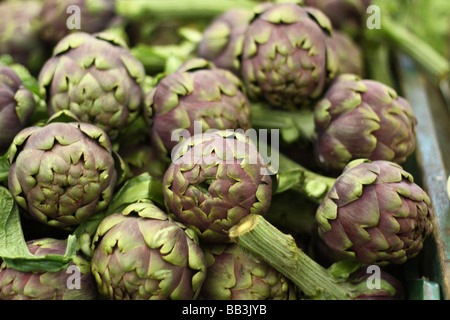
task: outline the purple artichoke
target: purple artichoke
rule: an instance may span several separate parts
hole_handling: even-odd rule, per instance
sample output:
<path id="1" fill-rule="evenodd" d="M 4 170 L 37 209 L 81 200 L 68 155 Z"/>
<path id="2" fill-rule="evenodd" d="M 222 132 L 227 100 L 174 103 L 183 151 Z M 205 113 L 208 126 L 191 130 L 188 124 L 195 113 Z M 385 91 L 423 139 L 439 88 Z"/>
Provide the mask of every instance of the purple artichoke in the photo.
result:
<path id="1" fill-rule="evenodd" d="M 370 0 L 304 0 L 305 5 L 317 8 L 324 12 L 329 18 L 334 29 L 342 31 L 354 37 L 356 37 L 361 34 L 361 31 L 364 26 L 364 19 L 366 12 L 372 1 Z"/>
<path id="2" fill-rule="evenodd" d="M 170 212 L 174 214 L 177 220 L 185 224 L 197 232 L 202 240 L 208 242 L 229 242 L 227 231 L 240 220 L 251 213 L 263 215 L 270 206 L 272 191 L 271 187 L 272 183 L 271 177 L 268 173 L 268 167 L 249 138 L 243 134 L 225 131 L 218 131 L 211 134 L 200 134 L 184 141 L 177 149 L 177 158 L 171 158 L 173 162 L 165 173 L 163 184 L 165 200 Z"/>
<path id="3" fill-rule="evenodd" d="M 273 5 L 264 4 L 257 8 L 255 17 L 251 22 L 245 34 L 241 59 L 242 77 L 251 98 L 264 100 L 274 107 L 288 109 L 297 109 L 309 105 L 312 101 L 320 96 L 328 79 L 328 71 L 330 67 L 327 61 L 326 37 L 331 31 L 330 21 L 322 12 L 316 9 L 305 8 L 293 3 L 282 3 Z"/>
<path id="4" fill-rule="evenodd" d="M 147 122 L 151 127 L 151 138 L 156 148 L 166 153 L 171 151 L 180 141 L 172 138 L 172 134 L 184 129 L 188 131 L 190 135 L 194 135 L 195 122 L 201 123 L 202 132 L 211 129 L 223 130 L 228 129 L 241 129 L 246 130 L 250 128 L 250 104 L 244 93 L 241 81 L 229 71 L 217 68 L 211 63 L 203 59 L 199 58 L 190 60 L 173 73 L 163 78 L 158 84 L 146 97 L 144 113 Z"/>
<path id="5" fill-rule="evenodd" d="M 94 251 L 92 259 L 92 270 L 100 293 L 107 298 L 117 300 L 189 300 L 197 298 L 206 275 L 206 264 L 203 252 L 199 246 L 195 233 L 170 218 L 167 214 L 150 202 L 138 202 L 130 205 L 124 209 L 122 213 L 113 214 L 104 218 L 98 227 L 92 244 Z"/>
<path id="6" fill-rule="evenodd" d="M 23 86 L 22 82 L 16 73 L 9 67 L 0 66 L 0 155 L 9 147 L 13 140 L 15 135 L 26 126 L 28 125 L 34 112 L 36 104 L 33 95 L 28 89 Z"/>
<path id="7" fill-rule="evenodd" d="M 15 138 L 10 149 L 9 155 L 11 164 L 8 181 L 9 189 L 17 203 L 37 220 L 52 226 L 63 228 L 69 228 L 82 222 L 92 215 L 107 208 L 112 198 L 117 179 L 117 173 L 110 140 L 104 131 L 91 124 L 74 122 L 70 123 L 64 123 L 52 122 L 43 127 L 32 126 L 22 130 Z"/>
<path id="8" fill-rule="evenodd" d="M 110 26 L 116 17 L 114 0 L 99 0 L 95 1 L 83 0 L 71 0 L 70 2 L 66 0 L 44 0 L 40 16 L 40 37 L 51 44 L 55 44 L 71 32 L 79 32 L 94 33 L 103 31 Z M 79 29 L 69 29 L 68 26 L 73 21 L 70 17 L 77 18 L 76 13 L 69 10 L 71 6 L 79 7 L 80 13 Z"/>
<path id="9" fill-rule="evenodd" d="M 240 74 L 240 62 L 239 57 L 242 50 L 244 35 L 250 22 L 254 15 L 251 10 L 243 9 L 230 9 L 212 21 L 212 22 L 204 31 L 202 40 L 199 44 L 199 56 L 213 62 L 217 67 L 229 70 L 236 74 Z"/>
<path id="10" fill-rule="evenodd" d="M 335 76 L 336 75 L 349 73 L 361 76 L 365 75 L 364 74 L 364 66 L 363 53 L 360 47 L 351 37 L 344 33 L 337 30 L 334 30 L 331 36 L 327 37 L 327 42 L 328 52 L 332 52 L 335 57 L 336 61 L 332 64 L 336 66 Z"/>
<path id="11" fill-rule="evenodd" d="M 384 265 L 389 263 L 402 264 L 408 259 L 417 255 L 423 247 L 423 243 L 432 230 L 432 209 L 429 196 L 418 185 L 414 183 L 412 175 L 405 171 L 397 164 L 387 161 L 371 161 L 362 159 L 350 162 L 336 181 L 333 187 L 319 207 L 315 216 L 319 227 L 319 233 L 328 247 L 341 256 L 359 261 L 366 264 L 375 264 Z"/>
<path id="12" fill-rule="evenodd" d="M 216 244 L 204 247 L 204 250 L 208 264 L 207 275 L 200 294 L 200 299 L 211 300 L 294 300 L 296 296 L 294 285 L 278 271 L 263 261 L 251 257 L 246 254 L 241 247 L 235 244 Z"/>
<path id="13" fill-rule="evenodd" d="M 76 255 L 68 266 L 64 269 L 54 272 L 24 272 L 15 270 L 7 267 L 6 263 L 3 262 L 0 267 L 0 300 L 94 300 L 97 296 L 97 291 L 93 277 L 90 271 L 90 262 L 85 259 L 80 255 Z M 66 241 L 47 238 L 38 239 L 27 242 L 29 252 L 37 256 L 54 255 L 64 255 L 66 250 Z"/>
<path id="14" fill-rule="evenodd" d="M 27 67 L 33 73 L 38 72 L 46 58 L 46 54 L 45 49 L 37 34 L 37 25 L 42 5 L 41 1 L 37 0 L 29 0 L 25 1 L 3 1 L 0 5 L 0 56 L 4 54 L 10 55 L 14 61 Z"/>
<path id="15" fill-rule="evenodd" d="M 402 164 L 415 149 L 415 126 L 417 121 L 407 100 L 401 97 L 391 88 L 379 82 L 372 80 L 364 80 L 355 75 L 345 74 L 339 76 L 334 80 L 322 99 L 316 104 L 314 117 L 317 136 L 315 151 L 320 165 L 327 169 L 341 171 L 347 163 L 354 159 L 365 158 L 372 160 L 387 160 Z"/>
<path id="16" fill-rule="evenodd" d="M 123 40 L 110 33 L 90 34 L 80 32 L 70 34 L 62 39 L 55 47 L 53 57 L 48 60 L 42 68 L 39 77 L 39 83 L 41 94 L 46 99 L 50 115 L 62 110 L 68 110 L 83 122 L 94 124 L 102 129 L 113 139 L 120 131 L 128 127 L 140 114 L 144 97 L 142 87 L 145 77 L 145 71 L 142 63 L 131 54 Z"/>

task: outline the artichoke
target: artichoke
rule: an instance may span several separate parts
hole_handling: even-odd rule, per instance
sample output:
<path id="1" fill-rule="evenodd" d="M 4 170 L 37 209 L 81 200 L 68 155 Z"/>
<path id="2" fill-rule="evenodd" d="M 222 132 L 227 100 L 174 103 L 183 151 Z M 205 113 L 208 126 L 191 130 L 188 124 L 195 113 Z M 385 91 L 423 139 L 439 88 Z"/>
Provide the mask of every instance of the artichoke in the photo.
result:
<path id="1" fill-rule="evenodd" d="M 204 248 L 205 255 L 208 263 L 207 275 L 200 294 L 200 299 L 211 300 L 293 300 L 296 298 L 295 289 L 291 282 L 280 273 L 269 265 L 262 261 L 257 260 L 245 254 L 241 248 L 235 244 L 214 244 Z"/>
<path id="2" fill-rule="evenodd" d="M 347 163 L 354 159 L 365 158 L 372 160 L 387 160 L 401 164 L 415 149 L 415 127 L 417 120 L 408 101 L 398 95 L 395 90 L 377 81 L 371 80 L 364 80 L 355 75 L 345 74 L 337 77 L 330 86 L 321 100 L 316 104 L 314 113 L 315 129 L 317 136 L 315 143 L 315 151 L 320 165 L 327 169 L 341 171 Z"/>
<path id="3" fill-rule="evenodd" d="M 0 300 L 94 300 L 97 296 L 97 292 L 93 276 L 90 271 L 90 263 L 80 255 L 76 255 L 65 269 L 54 272 L 28 272 L 18 271 L 8 267 L 4 261 L 0 267 Z M 37 256 L 54 255 L 64 255 L 66 250 L 66 241 L 49 238 L 44 238 L 36 240 L 28 241 L 27 245 L 29 252 Z"/>
<path id="4" fill-rule="evenodd" d="M 244 35 L 250 22 L 253 17 L 253 11 L 241 8 L 236 8 L 227 11 L 212 21 L 210 25 L 204 30 L 202 39 L 199 44 L 198 52 L 199 56 L 213 62 L 217 67 L 229 70 L 238 75 L 240 74 L 240 62 L 239 57 L 241 53 L 242 49 Z"/>
<path id="5" fill-rule="evenodd" d="M 123 212 L 109 215 L 100 223 L 93 240 L 92 272 L 96 280 L 99 292 L 107 298 L 118 300 L 147 300 L 152 299 L 169 300 L 188 300 L 195 299 L 198 295 L 206 275 L 206 266 L 205 257 L 197 242 L 196 233 L 170 218 L 167 214 L 150 202 L 140 202 L 129 205 Z"/>
<path id="6" fill-rule="evenodd" d="M 175 215 L 176 219 L 196 231 L 199 235 L 200 239 L 206 242 L 229 242 L 227 231 L 242 218 L 252 213 L 262 215 L 267 211 L 271 203 L 272 183 L 268 165 L 264 162 L 257 149 L 247 136 L 238 132 L 222 131 L 206 134 L 198 134 L 180 144 L 175 158 L 164 175 L 163 184 L 165 201 L 171 213 Z"/>
<path id="7" fill-rule="evenodd" d="M 403 263 L 408 259 L 417 255 L 423 247 L 423 243 L 432 230 L 432 209 L 429 196 L 414 182 L 412 175 L 403 170 L 401 166 L 392 162 L 380 160 L 374 161 L 358 159 L 349 163 L 336 181 L 333 187 L 319 207 L 316 213 L 316 221 L 319 227 L 319 233 L 326 245 L 340 256 L 345 258 L 354 259 L 366 264 L 374 264 L 385 265 L 391 263 L 398 264 Z"/>
<path id="8" fill-rule="evenodd" d="M 117 179 L 117 173 L 109 139 L 105 132 L 91 124 L 74 122 L 68 123 L 49 122 L 44 128 L 35 126 L 24 129 L 15 137 L 10 149 L 9 159 L 11 164 L 8 180 L 9 188 L 17 203 L 36 219 L 49 225 L 61 228 L 69 228 L 82 222 L 93 214 L 103 210 L 107 207 L 111 200 Z"/>
<path id="9" fill-rule="evenodd" d="M 329 18 L 334 29 L 339 30 L 353 37 L 359 36 L 364 27 L 364 19 L 366 12 L 372 1 L 370 0 L 304 0 L 305 5 L 317 8 L 324 12 Z"/>
<path id="10" fill-rule="evenodd" d="M 49 43 L 54 44 L 69 34 L 73 29 L 76 32 L 96 33 L 107 29 L 112 23 L 115 17 L 114 4 L 114 0 L 73 0 L 69 2 L 66 0 L 44 0 L 40 16 L 40 37 Z M 70 23 L 75 22 L 76 18 L 80 19 L 78 28 L 69 29 Z M 70 6 L 75 6 L 79 8 L 79 13 L 70 11 Z M 70 16 L 71 13 L 74 17 Z"/>
<path id="11" fill-rule="evenodd" d="M 33 72 L 38 72 L 42 64 L 45 60 L 46 55 L 44 46 L 39 40 L 36 29 L 36 23 L 38 19 L 42 5 L 39 1 L 27 0 L 29 1 L 7 1 L 0 3 L 0 34 L 0 55 L 7 54 L 11 56 L 15 61 L 27 67 Z"/>
<path id="12" fill-rule="evenodd" d="M 9 147 L 15 136 L 21 129 L 28 125 L 34 112 L 36 105 L 33 94 L 28 89 L 24 87 L 21 80 L 15 72 L 10 67 L 0 66 L 0 155 Z"/>
<path id="13" fill-rule="evenodd" d="M 333 52 L 337 60 L 335 63 L 337 69 L 335 75 L 344 74 L 348 73 L 357 75 L 364 76 L 363 53 L 360 47 L 351 37 L 344 33 L 337 30 L 334 30 L 331 36 L 327 38 L 326 42 L 327 44 L 328 52 Z"/>
<path id="14" fill-rule="evenodd" d="M 327 61 L 326 35 L 331 33 L 330 21 L 322 12 L 316 9 L 305 8 L 293 3 L 281 3 L 273 5 L 262 5 L 256 9 L 256 14 L 245 33 L 241 61 L 241 69 L 242 77 L 251 98 L 264 100 L 274 107 L 288 109 L 298 109 L 309 105 L 312 101 L 320 96 L 329 77 L 328 72 L 330 68 Z"/>
<path id="15" fill-rule="evenodd" d="M 250 104 L 244 92 L 241 81 L 229 71 L 215 67 L 212 63 L 200 58 L 188 60 L 175 72 L 163 78 L 147 95 L 145 100 L 144 115 L 147 122 L 151 127 L 151 138 L 154 145 L 164 153 L 170 152 L 180 142 L 172 137 L 173 133 L 180 132 L 184 129 L 191 135 L 202 132 L 195 132 L 195 122 L 199 122 L 201 126 L 201 131 L 204 132 L 209 129 L 241 129 L 246 130 L 250 128 Z"/>
<path id="16" fill-rule="evenodd" d="M 130 125 L 137 117 L 141 110 L 143 99 L 142 85 L 145 77 L 144 67 L 129 51 L 126 45 L 122 40 L 110 33 L 103 33 L 92 35 L 80 32 L 71 34 L 63 38 L 54 49 L 53 57 L 46 62 L 39 75 L 40 94 L 46 98 L 50 115 L 62 110 L 69 110 L 83 122 L 91 123 L 99 127 L 113 138 L 123 129 Z"/>
<path id="17" fill-rule="evenodd" d="M 372 275 L 368 267 L 361 267 L 350 275 L 347 280 L 350 283 L 355 286 L 354 290 L 355 294 L 353 299 L 358 300 L 403 300 L 405 297 L 405 289 L 401 282 L 394 276 L 382 269 L 379 269 L 379 288 L 375 287 L 371 289 L 368 285 L 373 279 L 371 279 Z"/>

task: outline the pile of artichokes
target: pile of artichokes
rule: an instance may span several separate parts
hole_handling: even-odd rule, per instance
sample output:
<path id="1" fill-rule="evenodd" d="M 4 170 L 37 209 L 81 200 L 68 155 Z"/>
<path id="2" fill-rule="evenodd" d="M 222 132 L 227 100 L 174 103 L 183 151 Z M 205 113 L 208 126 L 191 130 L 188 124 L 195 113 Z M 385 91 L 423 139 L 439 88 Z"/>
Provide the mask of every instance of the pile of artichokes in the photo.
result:
<path id="1" fill-rule="evenodd" d="M 218 300 L 407 299 L 401 275 L 390 274 L 392 265 L 401 265 L 419 255 L 433 228 L 433 207 L 428 195 L 400 165 L 407 164 L 416 149 L 415 129 L 418 122 L 408 101 L 389 85 L 373 79 L 365 72 L 361 27 L 369 1 L 332 1 L 334 10 L 327 10 L 322 1 L 284 1 L 259 2 L 219 1 L 213 11 L 209 1 L 194 1 L 194 10 L 184 10 L 190 1 L 179 1 L 179 8 L 167 5 L 171 2 L 120 1 L 73 1 L 70 11 L 65 0 L 15 1 L 0 1 L 0 264 L 0 299 Z M 280 116 L 286 119 L 305 121 L 304 135 L 292 141 L 284 140 L 283 127 L 272 124 Z M 366 287 L 368 265 L 382 267 L 382 289 Z M 280 129 L 283 134 L 264 141 L 260 136 Z M 78 18 L 82 19 L 80 28 L 69 28 Z M 280 256 L 288 251 L 290 260 Z"/>

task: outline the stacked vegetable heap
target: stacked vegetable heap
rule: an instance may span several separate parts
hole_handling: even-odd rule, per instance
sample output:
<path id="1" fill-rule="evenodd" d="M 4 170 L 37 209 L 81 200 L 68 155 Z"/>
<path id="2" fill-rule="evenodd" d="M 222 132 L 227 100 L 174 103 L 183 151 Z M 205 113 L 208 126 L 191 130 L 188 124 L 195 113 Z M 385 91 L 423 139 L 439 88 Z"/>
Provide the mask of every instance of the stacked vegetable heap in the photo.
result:
<path id="1" fill-rule="evenodd" d="M 370 70 L 390 68 L 383 62 L 366 64 L 368 56 L 387 41 L 402 48 L 402 38 L 396 40 L 384 29 L 371 31 L 366 26 L 366 13 L 371 1 L 285 1 L 263 2 L 222 0 L 218 1 L 31 0 L 0 2 L 0 181 L 0 299 L 202 299 L 206 300 L 251 299 L 406 299 L 398 267 L 419 254 L 432 231 L 433 210 L 430 198 L 403 166 L 416 149 L 415 128 L 418 122 L 408 101 L 399 95 L 393 84 L 371 76 Z M 381 268 L 380 286 L 368 286 L 368 266 Z M 440 78 L 440 68 L 429 71 Z M 256 142 L 248 132 L 258 133 Z"/>

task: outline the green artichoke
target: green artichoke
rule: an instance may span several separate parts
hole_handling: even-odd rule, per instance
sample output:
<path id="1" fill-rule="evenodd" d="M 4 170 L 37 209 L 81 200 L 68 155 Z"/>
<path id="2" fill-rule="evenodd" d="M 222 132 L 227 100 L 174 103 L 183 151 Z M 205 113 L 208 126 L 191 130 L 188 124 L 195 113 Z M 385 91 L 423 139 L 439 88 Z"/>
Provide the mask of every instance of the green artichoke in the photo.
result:
<path id="1" fill-rule="evenodd" d="M 195 299 L 198 295 L 206 275 L 206 266 L 205 257 L 197 242 L 195 233 L 173 220 L 164 212 L 150 202 L 139 202 L 128 206 L 123 212 L 108 216 L 100 223 L 93 240 L 92 270 L 100 293 L 109 299 L 122 300 L 147 300 L 151 299 L 168 300 L 188 300 Z"/>
<path id="2" fill-rule="evenodd" d="M 94 279 L 90 271 L 90 263 L 80 255 L 76 255 L 65 269 L 54 272 L 26 272 L 18 271 L 8 267 L 4 261 L 0 267 L 0 300 L 94 300 L 97 296 L 97 292 Z M 66 250 L 66 241 L 48 238 L 44 238 L 36 240 L 28 241 L 27 245 L 29 252 L 37 256 L 52 255 L 64 255 Z"/>
<path id="3" fill-rule="evenodd" d="M 250 128 L 250 105 L 241 82 L 238 78 L 229 71 L 215 67 L 212 63 L 200 58 L 188 60 L 175 72 L 165 77 L 147 94 L 145 102 L 144 115 L 147 122 L 151 127 L 151 138 L 155 147 L 166 153 L 171 151 L 179 142 L 172 134 L 179 132 L 184 136 L 181 130 L 187 130 L 190 135 L 202 132 L 195 132 L 195 122 L 199 122 L 201 126 L 200 130 L 204 132 L 209 129 L 241 129 L 246 130 Z"/>
<path id="4" fill-rule="evenodd" d="M 117 179 L 117 173 L 109 139 L 105 132 L 91 124 L 74 122 L 70 123 L 49 122 L 45 127 L 29 127 L 23 130 L 15 137 L 10 149 L 9 155 L 11 164 L 8 181 L 10 191 L 17 203 L 37 220 L 55 227 L 66 228 L 79 224 L 93 214 L 106 209 L 111 200 Z"/>
<path id="5" fill-rule="evenodd" d="M 364 20 L 367 8 L 369 7 L 372 1 L 370 0 L 304 0 L 304 5 L 317 8 L 324 12 L 329 18 L 334 29 L 339 30 L 353 37 L 357 37 L 361 34 L 361 30 L 363 30 L 365 21 Z"/>
<path id="6" fill-rule="evenodd" d="M 28 89 L 24 87 L 21 80 L 15 72 L 9 67 L 0 66 L 0 155 L 9 147 L 15 136 L 21 129 L 28 125 L 34 112 L 36 105 L 33 94 Z"/>
<path id="7" fill-rule="evenodd" d="M 254 14 L 251 10 L 240 8 L 235 9 L 231 9 L 225 12 L 210 23 L 203 33 L 203 37 L 199 44 L 198 52 L 199 56 L 213 62 L 217 67 L 229 70 L 238 75 L 240 74 L 240 62 L 239 57 L 242 50 L 244 35 Z"/>
<path id="8" fill-rule="evenodd" d="M 103 31 L 111 25 L 115 17 L 114 4 L 114 0 L 72 0 L 69 2 L 66 0 L 44 0 L 40 16 L 40 26 L 39 24 L 40 37 L 50 44 L 54 44 L 72 32 L 79 32 L 94 33 Z M 80 11 L 78 12 L 70 10 L 72 6 L 78 7 Z M 79 21 L 75 20 L 79 17 Z M 70 23 L 74 23 L 73 27 Z M 75 24 L 78 22 L 79 26 Z"/>
<path id="9" fill-rule="evenodd" d="M 264 262 L 253 258 L 245 254 L 239 246 L 235 244 L 214 244 L 204 248 L 205 255 L 208 263 L 207 275 L 200 294 L 200 299 L 211 300 L 293 300 L 296 298 L 295 289 L 291 282 L 280 273 L 269 265 Z"/>
<path id="10" fill-rule="evenodd" d="M 315 129 L 317 134 L 315 150 L 319 164 L 326 169 L 341 171 L 352 159 L 365 158 L 373 160 L 387 160 L 402 164 L 415 149 L 415 127 L 417 120 L 408 101 L 398 95 L 395 90 L 379 82 L 372 80 L 364 80 L 355 75 L 345 74 L 337 77 L 332 83 L 322 99 L 316 104 L 314 113 Z"/>
<path id="11" fill-rule="evenodd" d="M 403 263 L 408 259 L 417 255 L 423 247 L 423 243 L 432 230 L 432 209 L 429 196 L 414 182 L 412 175 L 402 169 L 399 165 L 392 162 L 380 160 L 371 162 L 359 159 L 349 163 L 319 207 L 316 213 L 316 221 L 319 227 L 319 233 L 328 247 L 342 257 L 354 259 L 366 264 L 374 264 L 385 265 L 391 263 L 397 264 Z"/>
<path id="12" fill-rule="evenodd" d="M 38 72 L 44 61 L 45 63 L 46 54 L 45 49 L 38 37 L 36 24 L 38 20 L 42 5 L 41 1 L 26 0 L 28 1 L 7 1 L 0 3 L 0 34 L 0 55 L 7 54 L 11 56 L 14 60 L 30 69 L 33 73 Z"/>
<path id="13" fill-rule="evenodd" d="M 41 94 L 45 97 L 51 115 L 62 110 L 69 110 L 83 122 L 94 124 L 102 129 L 113 139 L 117 133 L 131 124 L 137 117 L 141 110 L 143 99 L 142 85 L 145 77 L 144 67 L 129 51 L 125 43 L 120 39 L 112 34 L 106 32 L 93 35 L 81 32 L 71 34 L 63 38 L 54 49 L 53 57 L 46 62 L 39 75 L 39 83 Z"/>
<path id="14" fill-rule="evenodd" d="M 248 137 L 238 132 L 222 131 L 217 131 L 209 134 L 198 134 L 180 144 L 170 166 L 164 175 L 163 184 L 165 201 L 171 213 L 175 215 L 176 219 L 196 231 L 199 235 L 200 239 L 206 242 L 229 242 L 227 231 L 241 219 L 251 213 L 264 214 L 270 206 L 272 193 L 272 181 L 268 166 L 264 161 L 253 144 Z"/>
<path id="15" fill-rule="evenodd" d="M 331 33 L 331 24 L 327 17 L 320 11 L 316 9 L 303 8 L 295 3 L 279 3 L 281 4 L 269 5 L 265 4 L 256 9 L 256 14 L 245 34 L 241 62 L 241 69 L 242 77 L 251 98 L 264 100 L 274 107 L 288 109 L 298 109 L 309 105 L 312 101 L 320 96 L 328 79 L 330 67 L 327 60 L 326 36 Z"/>

